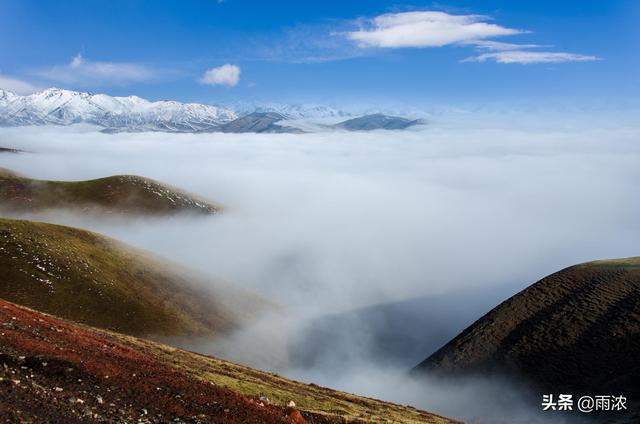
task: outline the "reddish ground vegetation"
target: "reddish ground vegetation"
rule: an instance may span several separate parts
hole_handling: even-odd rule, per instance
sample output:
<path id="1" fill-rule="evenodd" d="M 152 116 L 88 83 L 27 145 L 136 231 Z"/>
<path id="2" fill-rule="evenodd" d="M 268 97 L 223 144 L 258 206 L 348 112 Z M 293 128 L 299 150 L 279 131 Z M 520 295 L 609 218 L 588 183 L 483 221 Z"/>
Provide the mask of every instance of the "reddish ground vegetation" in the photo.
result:
<path id="1" fill-rule="evenodd" d="M 168 366 L 142 351 L 131 348 L 106 333 L 79 326 L 0 300 L 0 419 L 9 422 L 85 422 L 89 420 L 102 422 L 169 422 L 246 423 L 292 423 L 301 424 L 307 422 L 297 410 L 264 403 L 219 386 L 198 379 L 176 368 Z"/>

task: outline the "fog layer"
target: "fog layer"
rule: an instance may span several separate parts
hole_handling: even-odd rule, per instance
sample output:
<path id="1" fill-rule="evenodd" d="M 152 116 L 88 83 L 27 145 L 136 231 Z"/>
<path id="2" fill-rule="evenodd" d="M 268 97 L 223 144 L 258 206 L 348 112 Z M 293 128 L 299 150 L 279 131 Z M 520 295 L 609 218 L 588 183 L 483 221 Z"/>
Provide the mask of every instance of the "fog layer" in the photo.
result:
<path id="1" fill-rule="evenodd" d="M 572 119 L 570 126 L 557 115 L 554 119 L 495 115 L 485 119 L 474 116 L 436 119 L 420 131 L 355 133 L 333 132 L 301 135 L 201 134 L 102 134 L 89 127 L 0 129 L 0 146 L 23 149 L 33 153 L 0 155 L 0 165 L 38 179 L 84 179 L 116 174 L 138 174 L 166 182 L 227 205 L 224 215 L 208 218 L 139 219 L 132 222 L 101 220 L 71 213 L 46 213 L 34 218 L 93 229 L 256 291 L 286 307 L 287 322 L 261 323 L 260 328 L 236 335 L 223 348 L 209 345 L 211 352 L 251 352 L 255 331 L 285 335 L 287 339 L 319 342 L 317 331 L 302 330 L 328 314 L 338 314 L 373 305 L 431 296 L 443 296 L 460 311 L 452 321 L 442 312 L 436 328 L 424 329 L 425 338 L 438 334 L 437 341 L 425 344 L 423 358 L 490 307 L 542 277 L 566 266 L 592 259 L 638 255 L 640 203 L 640 127 L 628 120 Z M 448 403 L 432 392 L 388 390 L 382 364 L 391 356 L 376 357 L 378 330 L 370 325 L 359 326 L 357 319 L 346 326 L 355 336 L 325 334 L 320 342 L 340 344 L 310 363 L 306 357 L 282 370 L 287 375 L 449 413 Z M 405 338 L 389 341 L 395 358 L 388 366 L 407 365 L 418 355 L 397 362 L 397 354 L 422 333 L 426 320 L 405 319 L 406 329 L 396 323 L 393 331 Z M 462 294 L 485 289 L 492 295 L 481 304 Z M 338 374 L 330 353 L 336 351 L 349 354 Z M 287 361 L 277 361 L 262 367 L 282 367 Z"/>

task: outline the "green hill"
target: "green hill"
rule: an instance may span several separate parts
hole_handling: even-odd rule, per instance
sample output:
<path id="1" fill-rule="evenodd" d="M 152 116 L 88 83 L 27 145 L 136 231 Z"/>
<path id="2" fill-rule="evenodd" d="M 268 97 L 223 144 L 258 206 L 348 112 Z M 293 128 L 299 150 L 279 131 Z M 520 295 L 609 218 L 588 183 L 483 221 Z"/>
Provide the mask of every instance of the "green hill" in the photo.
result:
<path id="1" fill-rule="evenodd" d="M 272 309 L 272 305 L 258 296 L 235 288 L 224 282 L 208 280 L 141 250 L 135 249 L 117 241 L 88 231 L 62 226 L 20 220 L 0 219 L 0 297 L 42 311 L 89 325 L 134 335 L 160 337 L 210 335 L 231 330 L 251 321 L 262 313 Z"/>
<path id="2" fill-rule="evenodd" d="M 12 212 L 35 212 L 54 209 L 68 209 L 86 212 L 125 214 L 166 215 L 178 213 L 211 214 L 221 211 L 221 207 L 175 188 L 148 178 L 129 175 L 120 175 L 84 181 L 52 181 L 31 179 L 5 169 L 0 169 L 0 209 Z"/>

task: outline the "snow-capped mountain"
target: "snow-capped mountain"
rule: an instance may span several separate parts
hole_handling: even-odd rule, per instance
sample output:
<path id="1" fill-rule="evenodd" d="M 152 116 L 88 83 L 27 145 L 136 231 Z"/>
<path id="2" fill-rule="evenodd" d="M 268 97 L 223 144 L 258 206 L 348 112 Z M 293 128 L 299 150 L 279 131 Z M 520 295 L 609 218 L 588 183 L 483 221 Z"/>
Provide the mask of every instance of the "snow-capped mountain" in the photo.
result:
<path id="1" fill-rule="evenodd" d="M 267 103 L 239 102 L 226 106 L 242 116 L 252 113 L 276 113 L 281 115 L 288 119 L 299 119 L 340 118 L 349 117 L 353 115 L 345 111 L 328 106 L 315 104 L 295 104 Z"/>
<path id="2" fill-rule="evenodd" d="M 44 91 L 25 96 L 20 96 L 8 91 L 0 89 L 0 126 L 43 125 L 69 125 L 77 123 L 85 123 L 97 125 L 111 131 L 157 131 L 190 132 L 212 131 L 221 124 L 237 119 L 236 113 L 228 109 L 214 106 L 192 103 L 182 103 L 174 101 L 160 101 L 152 102 L 135 96 L 123 97 L 114 97 L 103 94 L 95 94 L 51 88 Z"/>
<path id="3" fill-rule="evenodd" d="M 419 122 L 395 116 L 390 116 L 379 113 L 361 116 L 330 107 L 316 104 L 238 103 L 233 108 L 165 100 L 152 102 L 135 96 L 121 97 L 50 88 L 40 92 L 24 96 L 0 89 L 0 126 L 53 125 L 92 124 L 103 128 L 102 132 L 127 132 L 150 131 L 180 132 L 273 133 L 296 133 L 326 131 L 337 129 L 353 131 L 365 131 L 377 129 L 400 129 L 415 125 Z"/>

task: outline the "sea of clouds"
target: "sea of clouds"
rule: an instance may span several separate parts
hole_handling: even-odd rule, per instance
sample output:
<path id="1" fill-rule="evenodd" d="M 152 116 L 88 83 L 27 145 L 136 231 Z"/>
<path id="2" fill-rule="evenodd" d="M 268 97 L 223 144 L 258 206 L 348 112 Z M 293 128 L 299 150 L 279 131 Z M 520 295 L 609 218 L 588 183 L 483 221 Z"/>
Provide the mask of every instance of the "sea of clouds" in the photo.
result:
<path id="1" fill-rule="evenodd" d="M 431 296 L 446 296 L 451 304 L 462 303 L 462 319 L 452 324 L 438 323 L 450 338 L 491 307 L 542 277 L 567 266 L 588 260 L 639 255 L 640 249 L 640 121 L 614 115 L 603 117 L 593 113 L 569 117 L 521 114 L 457 114 L 436 117 L 419 130 L 359 133 L 329 132 L 306 134 L 193 134 L 139 133 L 102 134 L 90 126 L 0 128 L 0 146 L 23 149 L 29 153 L 0 155 L 0 166 L 40 179 L 89 179 L 115 174 L 138 174 L 159 180 L 225 204 L 225 214 L 210 218 L 137 219 L 129 222 L 64 213 L 42 214 L 33 218 L 92 229 L 260 293 L 284 306 L 288 312 L 287 322 L 264 323 L 248 332 L 294 333 L 302 324 L 323 316 L 379 304 Z M 306 367 L 253 363 L 250 354 L 242 361 L 267 368 L 275 368 L 292 377 L 406 403 L 460 417 L 487 416 L 483 409 L 463 411 L 455 404 L 468 401 L 478 390 L 455 390 L 457 398 L 433 385 L 423 392 L 407 384 L 401 389 L 389 389 L 390 373 L 397 378 L 405 371 L 370 365 L 367 340 L 339 337 L 339 351 L 355 351 L 339 372 L 324 365 Z M 252 338 L 240 333 L 226 341 L 245 353 L 262 348 L 251 344 Z M 467 294 L 479 289 L 492 293 L 481 307 Z M 203 344 L 201 349 L 220 352 L 214 345 Z M 363 324 L 361 332 L 376 332 Z M 418 334 L 420 327 L 406 330 Z"/>

